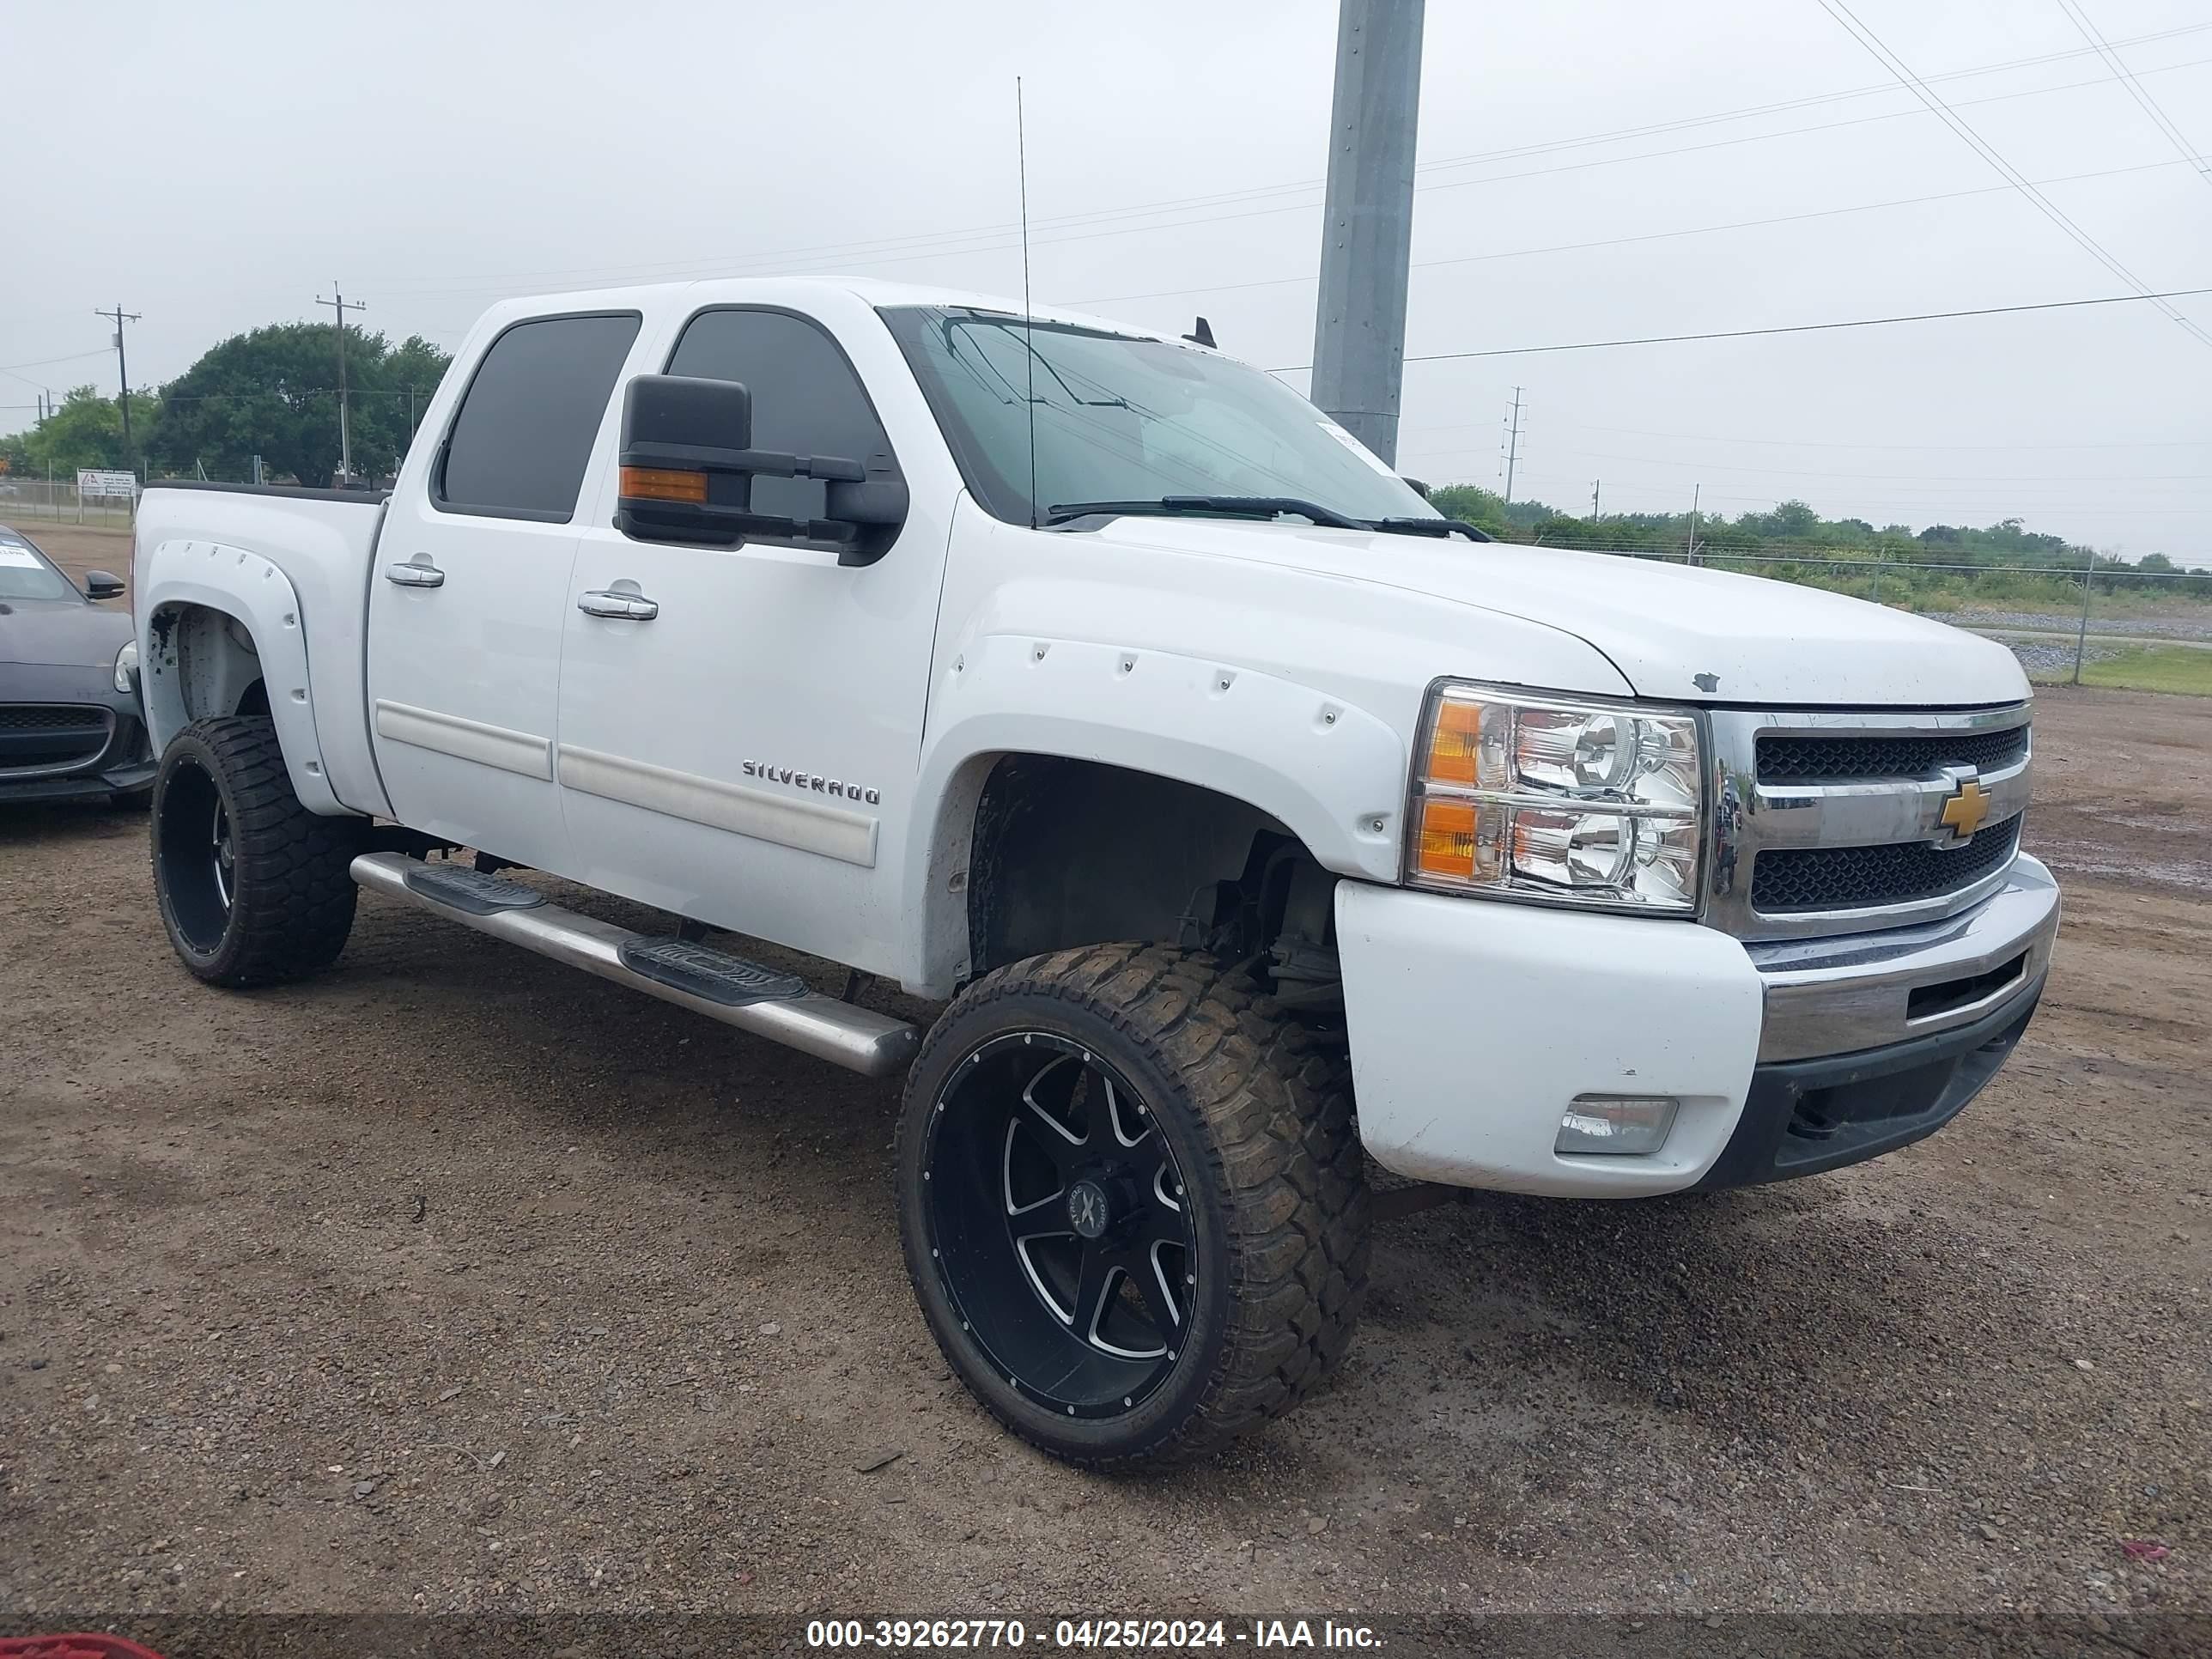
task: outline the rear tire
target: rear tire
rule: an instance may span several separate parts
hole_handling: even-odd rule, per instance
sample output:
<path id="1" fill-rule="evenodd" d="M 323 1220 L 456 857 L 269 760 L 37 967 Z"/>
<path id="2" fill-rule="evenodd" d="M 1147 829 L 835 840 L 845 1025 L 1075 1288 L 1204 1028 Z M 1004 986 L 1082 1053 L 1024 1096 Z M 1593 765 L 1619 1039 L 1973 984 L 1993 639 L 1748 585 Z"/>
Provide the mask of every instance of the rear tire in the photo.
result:
<path id="1" fill-rule="evenodd" d="M 212 984 L 240 988 L 301 977 L 327 966 L 341 951 L 351 927 L 357 894 L 348 867 L 361 842 L 363 819 L 314 815 L 301 805 L 292 787 L 272 722 L 268 718 L 230 716 L 197 720 L 177 734 L 165 750 L 152 792 L 151 852 L 156 891 L 165 929 L 179 957 L 195 976 Z"/>
<path id="2" fill-rule="evenodd" d="M 1121 943 L 1030 958 L 990 974 L 963 993 L 931 1031 L 908 1077 L 898 1136 L 897 1182 L 903 1252 L 923 1312 L 945 1358 L 986 1408 L 1023 1438 L 1073 1464 L 1097 1467 L 1206 1454 L 1305 1397 L 1346 1350 L 1366 1285 L 1369 1205 L 1345 1061 L 1211 957 L 1166 947 Z"/>

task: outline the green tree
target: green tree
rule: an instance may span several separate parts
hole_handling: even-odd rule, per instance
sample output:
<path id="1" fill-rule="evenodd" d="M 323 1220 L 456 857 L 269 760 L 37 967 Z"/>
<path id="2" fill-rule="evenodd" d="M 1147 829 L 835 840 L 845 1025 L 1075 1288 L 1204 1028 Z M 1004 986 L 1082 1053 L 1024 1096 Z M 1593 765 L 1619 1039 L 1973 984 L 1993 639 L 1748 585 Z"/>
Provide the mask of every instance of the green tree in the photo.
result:
<path id="1" fill-rule="evenodd" d="M 337 471 L 340 456 L 336 335 L 328 325 L 302 322 L 270 325 L 219 343 L 163 390 L 163 416 L 155 453 L 163 471 L 188 477 L 198 467 L 214 478 L 250 478 L 253 456 L 261 456 L 265 477 L 325 485 Z M 347 409 L 352 462 L 356 475 L 378 477 L 395 471 L 410 439 L 410 393 L 418 415 L 450 361 L 444 352 L 416 337 L 392 349 L 383 336 L 349 326 L 346 336 Z"/>
<path id="2" fill-rule="evenodd" d="M 77 468 L 124 470 L 143 459 L 157 433 L 159 408 L 153 397 L 142 392 L 131 394 L 131 454 L 127 457 L 123 440 L 121 410 L 116 399 L 102 396 L 95 387 L 88 384 L 70 390 L 49 417 L 6 443 L 11 470 L 25 477 L 45 478 L 50 468 L 53 477 L 72 481 Z"/>

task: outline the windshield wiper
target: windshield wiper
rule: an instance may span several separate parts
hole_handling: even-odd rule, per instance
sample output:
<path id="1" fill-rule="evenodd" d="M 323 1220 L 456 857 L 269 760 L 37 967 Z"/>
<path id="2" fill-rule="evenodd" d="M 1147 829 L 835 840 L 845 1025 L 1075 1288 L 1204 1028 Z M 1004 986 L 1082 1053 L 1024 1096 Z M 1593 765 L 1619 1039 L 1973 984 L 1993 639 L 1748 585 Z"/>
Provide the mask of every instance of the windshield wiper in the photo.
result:
<path id="1" fill-rule="evenodd" d="M 1495 538 L 1472 524 L 1454 519 L 1419 517 L 1390 517 L 1372 521 L 1371 528 L 1382 532 L 1415 534 L 1442 538 L 1455 534 L 1461 534 L 1475 542 L 1493 542 Z"/>
<path id="2" fill-rule="evenodd" d="M 1209 514 L 1228 516 L 1271 518 L 1289 514 L 1303 517 L 1321 526 L 1366 531 L 1376 526 L 1310 501 L 1289 497 L 1212 495 L 1175 495 L 1147 501 L 1111 501 L 1058 504 L 1048 509 L 1044 522 L 1054 525 L 1091 515 L 1135 515 L 1172 516 Z"/>

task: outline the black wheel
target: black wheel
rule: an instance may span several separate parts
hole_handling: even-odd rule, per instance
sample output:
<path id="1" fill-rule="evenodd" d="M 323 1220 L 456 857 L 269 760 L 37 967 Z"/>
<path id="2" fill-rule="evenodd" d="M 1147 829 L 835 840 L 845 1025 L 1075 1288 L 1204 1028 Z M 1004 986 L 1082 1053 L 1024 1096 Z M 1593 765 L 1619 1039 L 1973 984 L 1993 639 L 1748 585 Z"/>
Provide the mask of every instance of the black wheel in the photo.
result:
<path id="1" fill-rule="evenodd" d="M 1209 957 L 1164 947 L 1116 944 L 1029 959 L 986 976 L 958 997 L 930 1033 L 907 1082 L 897 1156 L 902 1245 L 921 1305 L 947 1359 L 984 1405 L 1017 1433 L 1054 1455 L 1089 1466 L 1206 1452 L 1301 1400 L 1342 1354 L 1356 1322 L 1366 1274 L 1368 1201 L 1345 1063 Z"/>
<path id="2" fill-rule="evenodd" d="M 342 950 L 352 924 L 357 891 L 347 869 L 359 842 L 362 820 L 309 813 L 292 790 L 273 725 L 266 717 L 225 717 L 198 720 L 178 733 L 167 747 L 152 790 L 152 861 L 161 913 L 173 946 L 191 973 L 210 983 L 241 988 L 297 977 L 325 967 Z"/>

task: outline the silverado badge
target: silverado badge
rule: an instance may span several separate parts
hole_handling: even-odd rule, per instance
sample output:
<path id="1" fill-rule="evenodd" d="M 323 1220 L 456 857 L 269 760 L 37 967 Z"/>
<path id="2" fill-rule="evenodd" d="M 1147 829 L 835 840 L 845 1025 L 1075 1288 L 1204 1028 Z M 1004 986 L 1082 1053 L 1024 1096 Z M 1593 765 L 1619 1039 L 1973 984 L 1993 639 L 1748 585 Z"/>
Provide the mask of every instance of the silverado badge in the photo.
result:
<path id="1" fill-rule="evenodd" d="M 1953 793 L 1945 801 L 1939 821 L 1954 830 L 1957 841 L 1962 842 L 1971 838 L 1985 820 L 1992 798 L 1973 775 L 1960 780 Z"/>

